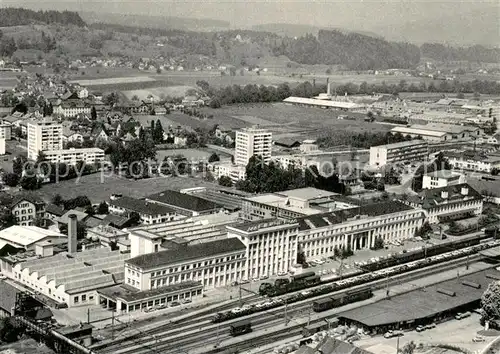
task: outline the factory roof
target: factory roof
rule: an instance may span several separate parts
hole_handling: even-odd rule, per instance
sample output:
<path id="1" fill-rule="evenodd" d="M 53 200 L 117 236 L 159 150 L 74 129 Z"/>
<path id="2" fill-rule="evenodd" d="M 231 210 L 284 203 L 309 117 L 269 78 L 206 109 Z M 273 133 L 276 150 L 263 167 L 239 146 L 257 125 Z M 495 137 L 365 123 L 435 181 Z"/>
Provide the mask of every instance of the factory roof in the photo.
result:
<path id="1" fill-rule="evenodd" d="M 393 132 L 404 134 L 415 134 L 423 136 L 441 137 L 446 135 L 446 133 L 445 132 L 441 132 L 433 131 L 426 129 L 422 129 L 410 127 L 405 127 L 399 126 L 391 129 L 392 133 Z"/>
<path id="2" fill-rule="evenodd" d="M 374 146 L 374 148 L 378 148 L 395 149 L 400 148 L 417 145 L 423 144 L 427 144 L 427 142 L 423 140 L 419 139 L 415 140 L 413 140 L 400 142 L 396 143 L 389 144 L 377 146 Z"/>
<path id="3" fill-rule="evenodd" d="M 310 200 L 328 197 L 335 196 L 340 194 L 310 187 L 305 188 L 301 188 L 278 192 L 276 194 L 284 196 L 291 198 L 305 200 Z"/>
<path id="4" fill-rule="evenodd" d="M 479 300 L 487 287 L 491 282 L 500 277 L 500 272 L 494 269 L 488 269 L 482 271 L 460 277 L 460 279 L 454 279 L 428 286 L 424 290 L 420 289 L 379 301 L 375 303 L 360 307 L 338 314 L 338 317 L 358 322 L 370 327 L 380 326 L 432 317 L 438 314 Z M 470 285 L 476 285 L 481 286 L 478 288 Z M 454 297 L 449 295 L 455 293 Z"/>
<path id="5" fill-rule="evenodd" d="M 295 220 L 270 219 L 269 219 L 263 220 L 258 220 L 241 223 L 230 226 L 230 227 L 241 231 L 248 232 L 255 232 L 263 229 L 274 228 L 292 228 L 297 227 L 297 221 Z"/>
<path id="6" fill-rule="evenodd" d="M 23 246 L 23 247 L 27 247 L 37 242 L 41 241 L 47 237 L 56 237 L 67 238 L 67 236 L 58 232 L 53 231 L 34 226 L 23 226 L 15 225 L 0 231 L 0 239 L 5 241 L 8 243 L 12 243 Z"/>
<path id="7" fill-rule="evenodd" d="M 411 210 L 415 209 L 398 201 L 387 201 L 378 203 L 363 205 L 353 208 L 345 209 L 319 214 L 302 217 L 298 218 L 297 220 L 299 224 L 300 230 L 306 230 L 323 227 L 348 221 L 360 216 L 362 221 L 362 216 L 373 217 L 395 213 Z"/>
<path id="8" fill-rule="evenodd" d="M 238 251 L 242 251 L 246 249 L 245 245 L 237 238 L 226 238 L 228 239 L 219 240 L 180 247 L 176 249 L 163 251 L 142 255 L 129 259 L 127 263 L 143 269 L 151 269 L 162 266 L 191 260 L 210 257 Z"/>
<path id="9" fill-rule="evenodd" d="M 351 109 L 361 107 L 360 105 L 352 102 L 339 101 L 323 100 L 315 99 L 311 98 L 295 97 L 291 96 L 283 100 L 283 102 L 288 103 L 304 104 L 308 105 L 328 107 L 332 108 L 336 108 Z"/>
<path id="10" fill-rule="evenodd" d="M 172 209 L 165 206 L 139 199 L 124 196 L 114 200 L 109 200 L 109 205 L 118 207 L 136 212 L 140 214 L 153 215 L 164 215 L 174 213 L 176 212 Z"/>
<path id="11" fill-rule="evenodd" d="M 149 200 L 187 210 L 200 212 L 213 210 L 222 208 L 222 206 L 216 203 L 197 197 L 193 195 L 185 194 L 176 191 L 170 190 L 165 190 L 165 191 L 145 197 Z"/>

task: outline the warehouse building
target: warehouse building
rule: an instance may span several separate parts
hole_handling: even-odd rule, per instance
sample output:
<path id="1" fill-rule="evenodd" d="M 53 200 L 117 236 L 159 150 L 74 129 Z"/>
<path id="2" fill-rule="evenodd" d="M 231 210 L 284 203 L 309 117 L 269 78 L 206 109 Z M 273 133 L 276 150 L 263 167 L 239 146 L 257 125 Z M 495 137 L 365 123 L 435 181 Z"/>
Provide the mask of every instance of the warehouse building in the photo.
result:
<path id="1" fill-rule="evenodd" d="M 15 225 L 0 231 L 0 249 L 3 248 L 6 243 L 14 247 L 26 250 L 35 250 L 43 244 L 48 243 L 55 245 L 67 242 L 67 236 L 58 232 L 41 228 L 34 226 L 23 226 Z"/>
<path id="2" fill-rule="evenodd" d="M 173 209 L 166 206 L 139 199 L 124 196 L 117 199 L 113 199 L 108 202 L 110 212 L 119 215 L 126 215 L 130 216 L 130 214 L 135 212 L 139 215 L 141 223 L 146 224 L 156 224 L 183 218 L 184 216 L 179 214 Z"/>
<path id="3" fill-rule="evenodd" d="M 322 99 L 295 97 L 291 96 L 283 100 L 284 103 L 296 105 L 316 107 L 328 109 L 333 109 L 347 111 L 360 110 L 363 106 L 352 102 L 342 101 L 335 101 Z"/>
<path id="4" fill-rule="evenodd" d="M 198 197 L 194 195 L 190 195 L 171 190 L 165 190 L 165 191 L 145 197 L 146 201 L 169 207 L 179 214 L 186 216 L 195 216 L 218 213 L 224 210 L 223 206 L 213 202 Z"/>
<path id="5" fill-rule="evenodd" d="M 405 136 L 410 136 L 413 138 L 417 137 L 431 142 L 445 142 L 468 141 L 474 140 L 480 138 L 483 134 L 483 130 L 480 128 L 472 126 L 464 126 L 447 124 L 429 123 L 431 124 L 421 125 L 415 124 L 408 127 L 398 126 L 391 129 L 392 134 L 399 133 Z"/>
<path id="6" fill-rule="evenodd" d="M 341 324 L 355 325 L 364 329 L 366 333 L 382 333 L 392 329 L 412 329 L 420 325 L 442 322 L 452 318 L 459 312 L 471 311 L 480 307 L 481 297 L 490 283 L 500 279 L 500 271 L 492 268 L 471 274 L 462 276 L 458 279 L 454 279 L 439 283 L 409 292 L 391 297 L 377 302 L 340 313 L 338 317 Z"/>

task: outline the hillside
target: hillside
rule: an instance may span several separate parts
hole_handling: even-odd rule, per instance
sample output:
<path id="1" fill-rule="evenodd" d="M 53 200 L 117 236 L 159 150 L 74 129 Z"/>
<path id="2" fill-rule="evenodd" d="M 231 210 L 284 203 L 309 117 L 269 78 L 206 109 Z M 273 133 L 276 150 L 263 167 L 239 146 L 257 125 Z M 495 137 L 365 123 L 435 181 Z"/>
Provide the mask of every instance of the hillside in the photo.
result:
<path id="1" fill-rule="evenodd" d="M 0 8 L 0 27 L 6 27 L 33 24 L 52 24 L 57 23 L 67 25 L 75 25 L 81 27 L 87 26 L 86 24 L 76 12 L 64 11 L 61 12 L 57 11 L 35 11 L 22 8 Z"/>
<path id="2" fill-rule="evenodd" d="M 297 24 L 277 23 L 272 23 L 268 24 L 264 24 L 251 26 L 251 30 L 255 31 L 266 32 L 274 33 L 280 36 L 287 37 L 300 37 L 309 34 L 317 35 L 320 30 L 337 30 L 343 33 L 356 33 L 377 38 L 382 38 L 381 36 L 375 33 L 367 31 L 348 30 L 337 28 L 331 28 L 321 27 L 306 25 Z"/>
<path id="3" fill-rule="evenodd" d="M 201 19 L 159 16 L 139 15 L 129 15 L 108 13 L 88 12 L 80 12 L 80 14 L 85 21 L 90 24 L 99 23 L 105 23 L 117 25 L 152 28 L 159 29 L 169 29 L 189 31 L 198 31 L 203 32 L 224 30 L 229 28 L 230 24 L 226 21 L 207 19 Z"/>

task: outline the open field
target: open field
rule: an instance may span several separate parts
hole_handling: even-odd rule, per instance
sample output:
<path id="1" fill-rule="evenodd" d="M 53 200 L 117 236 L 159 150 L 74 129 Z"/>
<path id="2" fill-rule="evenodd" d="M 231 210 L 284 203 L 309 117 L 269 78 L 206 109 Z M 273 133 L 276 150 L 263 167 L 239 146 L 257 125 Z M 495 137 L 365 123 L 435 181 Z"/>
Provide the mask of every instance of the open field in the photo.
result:
<path id="1" fill-rule="evenodd" d="M 111 194 L 119 194 L 139 198 L 168 189 L 177 190 L 185 188 L 205 186 L 213 186 L 213 184 L 198 179 L 186 177 L 163 177 L 153 178 L 135 181 L 114 175 L 109 177 L 108 172 L 103 172 L 84 176 L 78 181 L 75 179 L 53 184 L 44 185 L 38 192 L 46 201 L 50 201 L 54 195 L 59 194 L 65 198 L 72 198 L 81 195 L 86 195 L 94 203 L 109 199 Z M 168 150 L 171 151 L 175 153 L 176 150 Z"/>
<path id="2" fill-rule="evenodd" d="M 118 84 L 130 83 L 145 82 L 156 81 L 156 80 L 147 76 L 138 76 L 134 77 L 117 77 L 109 78 L 93 79 L 73 80 L 69 83 L 78 83 L 84 86 L 105 85 Z"/>
<path id="3" fill-rule="evenodd" d="M 168 87 L 169 83 L 165 81 L 162 82 L 167 86 L 161 87 L 157 87 L 152 84 L 157 84 L 159 81 L 154 81 L 156 82 L 147 83 L 151 85 L 142 85 L 145 86 L 151 86 L 151 88 L 144 87 L 143 89 L 131 90 L 121 92 L 130 100 L 136 95 L 140 100 L 146 100 L 150 95 L 154 97 L 155 101 L 158 101 L 167 97 L 182 97 L 186 96 L 187 91 L 194 88 L 191 86 L 171 84 L 173 85 Z"/>

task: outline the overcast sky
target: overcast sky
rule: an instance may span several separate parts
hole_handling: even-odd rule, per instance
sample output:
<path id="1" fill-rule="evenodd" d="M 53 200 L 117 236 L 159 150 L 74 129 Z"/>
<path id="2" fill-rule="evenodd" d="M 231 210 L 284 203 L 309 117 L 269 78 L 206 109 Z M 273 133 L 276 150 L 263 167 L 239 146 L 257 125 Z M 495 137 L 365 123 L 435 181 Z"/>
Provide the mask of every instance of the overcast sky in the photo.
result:
<path id="1" fill-rule="evenodd" d="M 308 0 L 251 0 L 247 1 L 237 0 L 104 0 L 0 0 L 1 6 L 26 6 L 32 8 L 68 9 L 82 11 L 96 11 L 135 14 L 143 14 L 216 19 L 230 21 L 233 28 L 241 28 L 256 24 L 273 23 L 289 23 L 372 31 L 387 37 L 399 37 L 403 40 L 407 36 L 428 38 L 435 35 L 437 40 L 448 40 L 454 42 L 463 37 L 466 43 L 476 38 L 487 37 L 483 42 L 500 43 L 500 1 L 496 0 L 385 0 Z"/>

